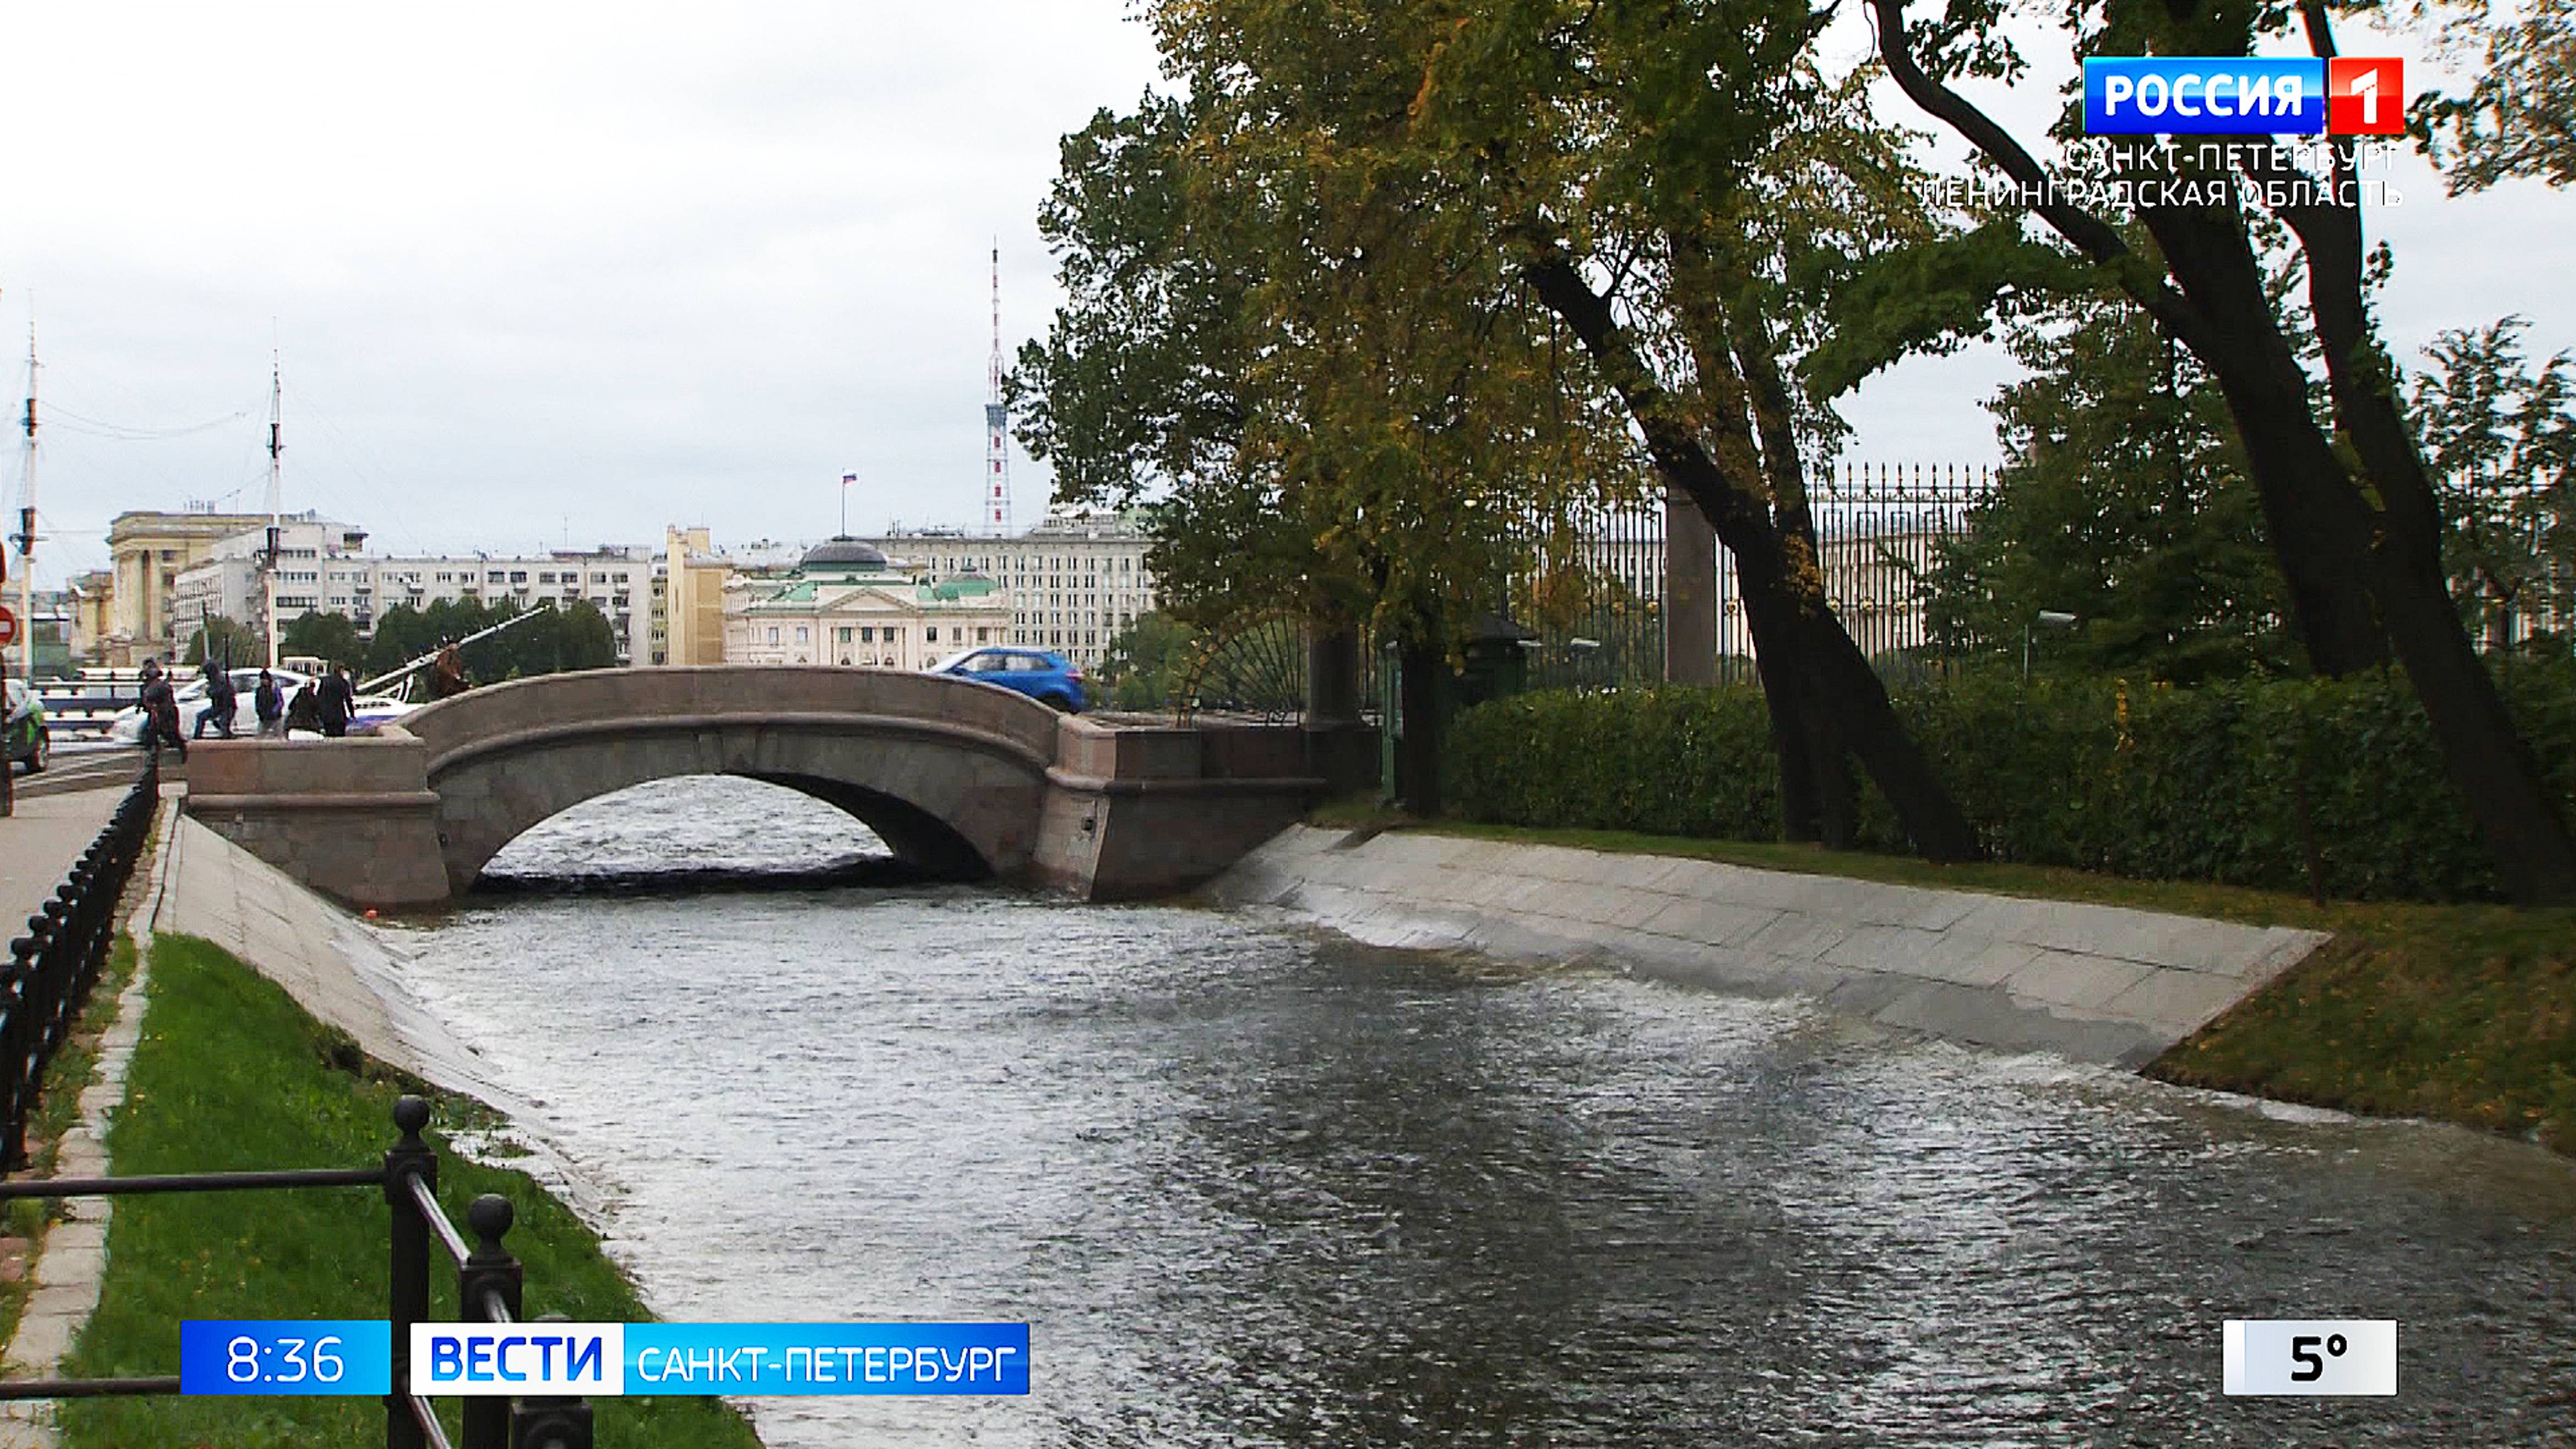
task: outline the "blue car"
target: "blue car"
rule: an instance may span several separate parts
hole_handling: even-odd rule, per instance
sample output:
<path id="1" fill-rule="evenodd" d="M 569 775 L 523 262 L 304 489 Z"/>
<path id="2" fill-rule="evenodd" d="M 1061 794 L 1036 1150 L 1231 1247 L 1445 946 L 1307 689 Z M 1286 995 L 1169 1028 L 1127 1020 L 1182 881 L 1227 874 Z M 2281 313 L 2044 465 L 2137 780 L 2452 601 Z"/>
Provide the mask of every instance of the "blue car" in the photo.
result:
<path id="1" fill-rule="evenodd" d="M 926 672 L 949 674 L 1013 689 L 1061 711 L 1078 713 L 1088 705 L 1083 673 L 1063 656 L 1047 651 L 1015 646 L 989 646 L 958 652 L 930 666 Z"/>

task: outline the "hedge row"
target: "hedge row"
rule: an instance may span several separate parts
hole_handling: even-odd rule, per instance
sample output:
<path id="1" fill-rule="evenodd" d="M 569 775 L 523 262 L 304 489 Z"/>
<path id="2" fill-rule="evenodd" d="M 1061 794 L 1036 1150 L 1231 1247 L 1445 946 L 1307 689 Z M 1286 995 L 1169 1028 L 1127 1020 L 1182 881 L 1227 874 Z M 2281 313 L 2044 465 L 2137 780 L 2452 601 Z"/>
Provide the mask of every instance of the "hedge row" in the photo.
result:
<path id="1" fill-rule="evenodd" d="M 1997 858 L 2155 878 L 2307 890 L 2301 795 L 2329 894 L 2347 898 L 2496 899 L 2495 877 L 2451 786 L 2422 711 L 2402 676 L 2376 673 L 2344 680 L 2265 680 L 2179 689 L 2113 680 L 1964 682 L 1898 694 L 1897 709 Z M 1768 841 L 1780 837 L 1775 759 L 1759 690 L 1732 686 L 1527 695 L 1483 705 L 1460 716 L 1452 741 L 1449 801 L 1471 820 Z M 2569 818 L 2576 821 L 2576 663 L 2524 658 L 2499 675 L 2503 690 Z M 1866 789 L 1864 843 L 1889 850 L 1905 846 L 1883 799 Z"/>

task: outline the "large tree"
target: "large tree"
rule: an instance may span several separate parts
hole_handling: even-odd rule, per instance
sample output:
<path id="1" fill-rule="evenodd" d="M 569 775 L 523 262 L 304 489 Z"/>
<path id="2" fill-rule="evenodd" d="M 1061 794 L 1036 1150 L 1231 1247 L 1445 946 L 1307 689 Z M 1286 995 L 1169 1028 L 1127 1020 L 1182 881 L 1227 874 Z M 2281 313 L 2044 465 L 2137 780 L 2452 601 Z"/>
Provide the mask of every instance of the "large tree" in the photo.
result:
<path id="1" fill-rule="evenodd" d="M 1067 174 L 1047 217 L 1074 301 L 1045 346 L 1023 352 L 1022 383 L 1047 399 L 1031 411 L 1031 446 L 1085 449 L 1070 474 L 1092 488 L 1158 467 L 1175 488 L 1157 569 L 1185 618 L 1211 600 L 1340 588 L 1366 601 L 1382 634 L 1432 655 L 1528 556 L 1531 539 L 1569 538 L 1582 505 L 1629 497 L 1638 462 L 1699 505 L 1737 555 L 1774 709 L 1792 830 L 1846 839 L 1854 812 L 1844 758 L 1861 758 L 1920 847 L 1943 859 L 1976 854 L 1975 836 L 1897 723 L 1877 679 L 1829 610 L 1803 491 L 1802 445 L 1819 429 L 1784 379 L 1798 313 L 1783 306 L 1782 219 L 1834 213 L 1818 194 L 1887 177 L 1893 147 L 1822 111 L 1837 94 L 1800 66 L 1816 17 L 1780 0 L 1670 6 L 1403 3 L 1355 7 L 1224 0 L 1148 6 L 1168 66 L 1189 97 L 1102 120 L 1066 144 Z M 1753 196 L 1743 178 L 1767 159 L 1776 189 Z M 1428 698 L 1406 699 L 1409 719 L 1435 713 Z M 1434 673 L 1408 659 L 1408 687 Z"/>
<path id="2" fill-rule="evenodd" d="M 1829 84 L 1808 61 L 1820 17 L 1799 4 L 1727 1 L 1654 5 L 1493 4 L 1441 11 L 1438 42 L 1412 51 L 1421 72 L 1403 132 L 1454 184 L 1443 204 L 1461 215 L 1582 350 L 1594 382 L 1615 395 L 1664 488 L 1689 498 L 1732 554 L 1779 746 L 1789 830 L 1835 842 L 1849 839 L 1855 809 L 1846 760 L 1858 759 L 1920 851 L 1941 860 L 1980 854 L 1976 835 L 1897 720 L 1878 677 L 1832 612 L 1804 483 L 1809 449 L 1832 427 L 1787 386 L 1788 363 L 1812 338 L 1790 287 L 1814 254 L 1881 245 L 1924 224 L 1903 183 L 1902 140 L 1854 113 L 1857 83 Z"/>
<path id="3" fill-rule="evenodd" d="M 2297 646 L 2282 627 L 2287 602 L 2276 563 L 2261 542 L 2261 513 L 2223 400 L 2204 369 L 2138 312 L 2112 299 L 2089 295 L 2009 331 L 2007 349 L 2030 373 L 1992 400 L 2006 459 L 1993 488 L 1969 513 L 1965 529 L 1943 541 L 1924 583 L 1928 631 L 1956 656 L 2019 657 L 2028 625 L 2041 610 L 2071 611 L 2083 621 L 2080 633 L 2049 651 L 2059 663 L 2091 671 L 2134 671 L 2172 682 L 2293 669 Z"/>
<path id="4" fill-rule="evenodd" d="M 2451 529 L 2446 555 L 2453 592 L 2472 628 L 2498 647 L 2511 643 L 2532 623 L 2568 630 L 2576 616 L 2576 360 L 2563 350 L 2533 368 L 2521 349 L 2524 320 L 2516 315 L 2484 328 L 2444 331 L 2426 351 L 2431 367 L 2417 375 L 2409 397 Z"/>
<path id="5" fill-rule="evenodd" d="M 1474 616 L 1501 603 L 1505 577 L 1529 566 L 1534 538 L 1570 535 L 1577 510 L 1618 496 L 1631 456 L 1614 414 L 1563 384 L 1554 332 L 1490 256 L 1456 244 L 1456 215 L 1426 201 L 1445 184 L 1418 156 L 1389 155 L 1366 131 L 1340 131 L 1321 116 L 1270 107 L 1275 92 L 1195 85 L 1188 103 L 1148 97 L 1132 115 L 1103 114 L 1064 145 L 1065 170 L 1042 217 L 1070 295 L 1046 342 L 1023 349 L 1013 387 L 1025 401 L 1022 438 L 1057 466 L 1063 496 L 1120 501 L 1160 488 L 1152 561 L 1166 605 L 1180 620 L 1220 636 L 1250 617 L 1281 612 L 1370 624 L 1405 655 L 1407 796 L 1417 810 L 1437 810 L 1439 683 Z M 1311 78 L 1365 90 L 1395 112 L 1419 75 L 1342 37 L 1305 52 Z"/>
<path id="6" fill-rule="evenodd" d="M 2576 839 L 2461 624 L 2446 586 L 2443 511 L 2367 304 L 2375 264 L 2365 245 L 2357 164 L 2350 137 L 2332 139 L 2318 175 L 2272 136 L 2239 136 L 2139 159 L 2123 178 L 2149 187 L 2135 213 L 2152 246 L 2134 247 L 2115 222 L 2060 190 L 2032 151 L 1950 84 L 1957 77 L 2013 59 L 2003 39 L 2001 0 L 1870 0 L 1882 57 L 1904 94 L 1965 138 L 2072 255 L 2094 266 L 2210 371 L 2236 423 L 2308 658 L 2329 674 L 2367 667 L 2391 651 L 2406 669 L 2463 798 L 2511 898 L 2528 903 L 2576 901 Z M 2092 0 L 2073 9 L 2079 54 L 2241 55 L 2294 25 L 2316 55 L 2336 51 L 2327 0 L 2302 0 L 2294 7 L 2226 4 L 2213 0 Z M 2256 226 L 2265 217 L 2288 232 L 2305 285 L 2306 328 L 2288 325 L 2268 290 Z M 2310 333 L 2324 374 L 2322 411 L 2297 339 Z M 2238 181 L 2250 183 L 2263 209 L 2239 205 Z"/>

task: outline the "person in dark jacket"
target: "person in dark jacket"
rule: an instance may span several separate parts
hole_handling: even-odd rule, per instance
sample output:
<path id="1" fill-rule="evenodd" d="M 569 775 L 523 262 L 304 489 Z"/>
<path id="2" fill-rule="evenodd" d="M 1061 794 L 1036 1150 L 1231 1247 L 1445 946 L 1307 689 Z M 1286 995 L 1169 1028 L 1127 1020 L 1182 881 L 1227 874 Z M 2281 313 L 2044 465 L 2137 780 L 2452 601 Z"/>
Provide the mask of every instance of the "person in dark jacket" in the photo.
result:
<path id="1" fill-rule="evenodd" d="M 290 735 L 297 730 L 315 734 L 321 732 L 321 721 L 318 702 L 319 690 L 317 684 L 308 682 L 297 690 L 287 703 L 280 733 Z"/>
<path id="2" fill-rule="evenodd" d="M 175 750 L 182 764 L 186 758 L 186 739 L 180 727 L 174 693 L 167 681 L 152 664 L 147 663 L 147 677 L 141 688 L 140 704 L 145 716 L 144 740 L 156 758 L 164 742 Z"/>
<path id="3" fill-rule="evenodd" d="M 262 668 L 254 692 L 254 706 L 259 736 L 264 737 L 283 736 L 284 701 L 282 692 L 269 670 Z"/>
<path id="4" fill-rule="evenodd" d="M 191 738 L 202 739 L 210 725 L 223 738 L 232 739 L 234 722 L 237 715 L 237 695 L 228 670 L 217 660 L 210 658 L 204 662 L 202 674 L 207 686 L 207 704 L 198 716 Z"/>
<path id="5" fill-rule="evenodd" d="M 343 667 L 335 663 L 319 686 L 317 702 L 321 732 L 327 738 L 340 738 L 346 735 L 354 702 L 354 692 Z"/>

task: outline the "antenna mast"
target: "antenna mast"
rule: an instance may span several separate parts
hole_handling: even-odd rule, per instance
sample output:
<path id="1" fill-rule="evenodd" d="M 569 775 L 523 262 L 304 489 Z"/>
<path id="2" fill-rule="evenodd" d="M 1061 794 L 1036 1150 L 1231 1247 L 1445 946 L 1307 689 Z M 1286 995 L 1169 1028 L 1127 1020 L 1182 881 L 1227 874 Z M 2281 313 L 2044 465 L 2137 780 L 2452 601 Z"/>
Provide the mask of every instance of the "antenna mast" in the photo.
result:
<path id="1" fill-rule="evenodd" d="M 20 557 L 19 624 L 23 645 L 23 676 L 32 688 L 36 661 L 35 616 L 32 603 L 32 552 L 36 541 L 37 431 L 38 362 L 35 324 L 31 316 L 29 332 L 29 374 L 24 420 L 24 487 L 18 539 Z"/>
<path id="2" fill-rule="evenodd" d="M 268 667 L 273 670 L 279 667 L 282 631 L 278 617 L 277 577 L 282 535 L 281 513 L 282 395 L 282 358 L 273 347 L 272 370 L 272 407 L 268 449 L 270 458 L 267 501 L 269 515 L 263 573 L 263 603 Z"/>
<path id="3" fill-rule="evenodd" d="M 988 452 L 984 522 L 987 534 L 997 537 L 1007 534 L 1011 516 L 1008 471 L 1008 416 L 1002 393 L 1003 361 L 997 240 L 992 251 L 992 343 L 988 373 L 988 398 L 985 408 L 988 437 Z"/>

